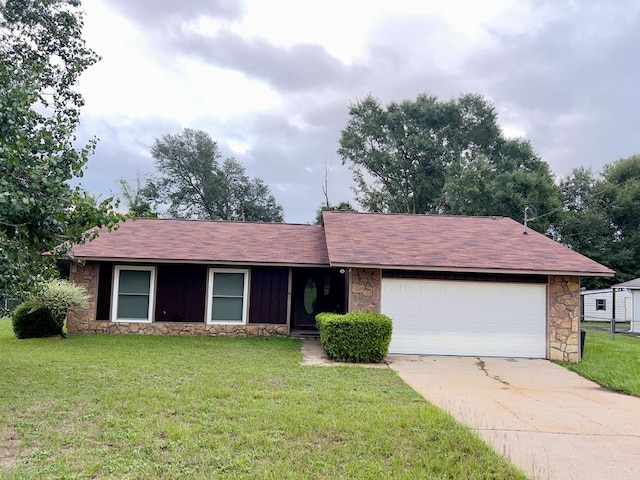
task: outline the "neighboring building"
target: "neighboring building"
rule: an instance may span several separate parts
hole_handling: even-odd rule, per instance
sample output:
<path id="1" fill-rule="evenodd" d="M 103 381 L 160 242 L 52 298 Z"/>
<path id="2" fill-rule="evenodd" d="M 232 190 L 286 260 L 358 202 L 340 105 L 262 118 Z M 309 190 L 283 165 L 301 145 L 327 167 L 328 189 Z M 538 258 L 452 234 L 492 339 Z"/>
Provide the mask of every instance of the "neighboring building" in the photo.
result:
<path id="1" fill-rule="evenodd" d="M 599 321 L 608 322 L 612 321 L 614 300 L 612 287 L 607 289 L 585 290 L 580 292 L 582 305 L 582 321 Z M 615 318 L 616 322 L 627 322 L 631 321 L 632 311 L 632 296 L 630 291 L 625 289 L 616 289 L 615 296 Z"/>
<path id="2" fill-rule="evenodd" d="M 630 311 L 631 331 L 638 333 L 640 333 L 640 278 L 636 278 L 636 279 L 612 286 L 616 289 L 628 289 L 631 294 L 631 307 Z"/>
<path id="3" fill-rule="evenodd" d="M 128 221 L 110 233 L 103 231 L 94 242 L 72 247 L 71 280 L 86 287 L 92 299 L 87 308 L 69 313 L 68 332 L 235 335 L 287 335 L 296 330 L 315 328 L 315 314 L 324 311 L 380 311 L 394 319 L 390 353 L 524 357 L 579 361 L 579 294 L 580 276 L 613 276 L 613 271 L 532 230 L 525 234 L 522 225 L 509 218 L 426 215 L 369 214 L 349 212 L 323 212 L 324 226 L 155 219 Z"/>

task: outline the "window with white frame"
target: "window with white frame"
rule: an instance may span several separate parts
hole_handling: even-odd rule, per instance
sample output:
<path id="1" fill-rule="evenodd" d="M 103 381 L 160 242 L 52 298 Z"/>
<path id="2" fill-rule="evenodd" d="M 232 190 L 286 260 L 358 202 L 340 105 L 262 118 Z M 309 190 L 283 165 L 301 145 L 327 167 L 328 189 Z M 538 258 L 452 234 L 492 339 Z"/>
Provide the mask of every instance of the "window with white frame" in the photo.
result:
<path id="1" fill-rule="evenodd" d="M 606 311 L 606 299 L 596 299 L 596 311 Z"/>
<path id="2" fill-rule="evenodd" d="M 244 269 L 209 269 L 207 323 L 246 324 L 247 310 L 248 270 Z"/>
<path id="3" fill-rule="evenodd" d="M 115 266 L 114 292 L 112 316 L 112 321 L 141 322 L 152 322 L 152 309 L 154 293 L 155 271 L 155 267 L 149 266 Z"/>

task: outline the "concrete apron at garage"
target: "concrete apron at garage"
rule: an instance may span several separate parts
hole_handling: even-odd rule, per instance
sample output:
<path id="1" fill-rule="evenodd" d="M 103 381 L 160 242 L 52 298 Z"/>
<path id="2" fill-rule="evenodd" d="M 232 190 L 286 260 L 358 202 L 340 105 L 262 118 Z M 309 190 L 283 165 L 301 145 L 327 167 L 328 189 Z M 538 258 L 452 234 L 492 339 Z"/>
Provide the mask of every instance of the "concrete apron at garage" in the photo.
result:
<path id="1" fill-rule="evenodd" d="M 614 393 L 546 360 L 521 359 L 425 356 L 419 355 L 390 355 L 387 361 L 400 377 L 429 401 L 452 414 L 457 420 L 472 428 L 499 453 L 506 455 L 512 462 L 530 476 L 537 479 L 595 479 L 614 478 L 618 480 L 640 478 L 640 398 Z"/>

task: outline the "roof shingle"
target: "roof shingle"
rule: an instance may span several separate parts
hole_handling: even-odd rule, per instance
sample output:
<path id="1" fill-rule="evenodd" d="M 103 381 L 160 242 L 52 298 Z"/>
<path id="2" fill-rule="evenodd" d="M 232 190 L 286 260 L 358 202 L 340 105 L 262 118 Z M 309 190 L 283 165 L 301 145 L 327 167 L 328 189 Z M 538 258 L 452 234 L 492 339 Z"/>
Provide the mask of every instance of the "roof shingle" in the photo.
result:
<path id="1" fill-rule="evenodd" d="M 614 271 L 532 230 L 524 236 L 522 225 L 510 218 L 428 215 L 372 214 L 349 212 L 324 212 L 324 226 L 267 223 L 201 221 L 174 219 L 140 219 L 123 223 L 120 228 L 109 233 L 103 230 L 95 241 L 72 247 L 71 256 L 80 259 L 97 259 L 117 261 L 209 263 L 254 265 L 361 266 L 404 269 L 528 273 L 612 276 Z"/>
<path id="2" fill-rule="evenodd" d="M 326 211 L 323 216 L 328 253 L 332 265 L 339 266 L 365 265 L 392 268 L 479 271 L 514 271 L 533 273 L 561 273 L 586 275 L 611 276 L 614 272 L 608 268 L 532 230 L 525 235 L 523 226 L 511 218 L 431 215 L 383 214 Z"/>
<path id="3" fill-rule="evenodd" d="M 175 219 L 138 219 L 122 223 L 118 229 L 111 232 L 101 231 L 97 239 L 82 245 L 74 245 L 71 253 L 75 258 L 139 261 L 213 262 L 246 264 L 329 265 L 322 226 L 266 223 L 202 221 Z"/>

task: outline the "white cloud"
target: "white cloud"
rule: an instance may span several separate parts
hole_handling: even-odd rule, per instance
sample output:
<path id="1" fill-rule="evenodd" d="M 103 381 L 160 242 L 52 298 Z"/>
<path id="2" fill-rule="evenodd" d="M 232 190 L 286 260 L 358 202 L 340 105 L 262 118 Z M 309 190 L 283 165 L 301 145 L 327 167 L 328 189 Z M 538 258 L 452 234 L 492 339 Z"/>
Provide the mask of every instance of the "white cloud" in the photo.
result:
<path id="1" fill-rule="evenodd" d="M 330 162 L 330 196 L 332 201 L 351 200 L 350 174 L 335 153 L 340 132 L 346 122 L 348 104 L 372 93 L 385 103 L 429 92 L 443 99 L 469 92 L 478 92 L 493 102 L 506 135 L 527 137 L 556 172 L 563 173 L 580 164 L 596 167 L 635 152 L 635 118 L 640 105 L 636 92 L 640 73 L 635 57 L 640 35 L 639 6 L 635 1 L 558 2 L 550 0 L 516 2 L 504 0 L 439 0 L 303 1 L 280 0 L 235 2 L 222 0 L 86 0 L 85 39 L 104 59 L 84 74 L 79 85 L 86 98 L 83 120 L 83 135 L 97 134 L 101 139 L 96 156 L 89 164 L 86 180 L 96 192 L 112 190 L 118 177 L 152 165 L 148 150 L 154 139 L 187 126 L 204 130 L 246 165 L 249 174 L 265 179 L 284 206 L 287 221 L 311 221 L 323 198 L 321 189 L 326 162 Z"/>

